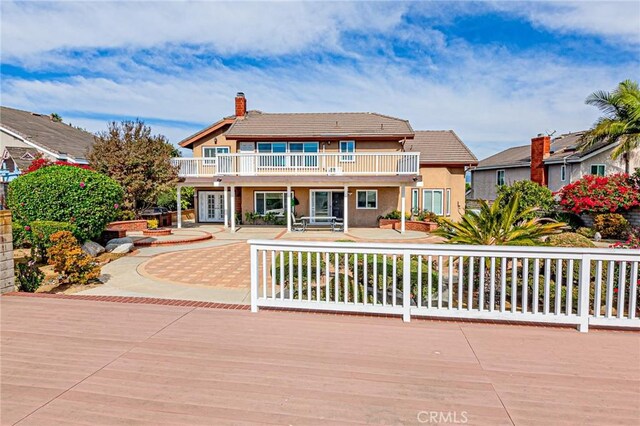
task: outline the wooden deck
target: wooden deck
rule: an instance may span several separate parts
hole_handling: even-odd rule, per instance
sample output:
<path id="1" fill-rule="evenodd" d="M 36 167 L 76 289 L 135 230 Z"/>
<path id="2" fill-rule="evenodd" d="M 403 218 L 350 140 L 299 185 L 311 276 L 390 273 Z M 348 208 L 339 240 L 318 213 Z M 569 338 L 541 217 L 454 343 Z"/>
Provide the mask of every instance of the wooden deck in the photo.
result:
<path id="1" fill-rule="evenodd" d="M 631 332 L 594 331 L 584 334 L 571 329 L 464 323 L 415 321 L 407 325 L 396 319 L 265 311 L 255 314 L 244 311 L 24 297 L 1 297 L 0 302 L 2 324 L 1 349 L 1 424 L 181 424 L 214 425 L 259 423 L 282 424 L 345 424 L 349 423 L 410 424 L 428 424 L 430 412 L 456 413 L 458 422 L 467 417 L 469 424 L 637 424 L 640 420 L 640 334 Z"/>

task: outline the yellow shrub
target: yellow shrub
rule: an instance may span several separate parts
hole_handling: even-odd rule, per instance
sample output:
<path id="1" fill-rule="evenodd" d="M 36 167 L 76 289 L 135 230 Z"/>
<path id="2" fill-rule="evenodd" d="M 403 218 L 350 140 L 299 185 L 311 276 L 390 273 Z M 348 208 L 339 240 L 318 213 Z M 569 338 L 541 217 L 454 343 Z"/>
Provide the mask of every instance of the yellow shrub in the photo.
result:
<path id="1" fill-rule="evenodd" d="M 49 262 L 54 268 L 55 272 L 60 273 L 63 277 L 63 281 L 70 284 L 85 284 L 89 281 L 97 278 L 100 274 L 100 268 L 89 255 L 83 252 L 78 242 L 71 232 L 65 231 L 57 231 L 49 237 L 52 245 L 47 251 Z"/>
<path id="2" fill-rule="evenodd" d="M 157 229 L 158 227 L 159 221 L 155 219 L 149 219 L 151 220 L 147 220 L 147 225 L 148 229 Z"/>

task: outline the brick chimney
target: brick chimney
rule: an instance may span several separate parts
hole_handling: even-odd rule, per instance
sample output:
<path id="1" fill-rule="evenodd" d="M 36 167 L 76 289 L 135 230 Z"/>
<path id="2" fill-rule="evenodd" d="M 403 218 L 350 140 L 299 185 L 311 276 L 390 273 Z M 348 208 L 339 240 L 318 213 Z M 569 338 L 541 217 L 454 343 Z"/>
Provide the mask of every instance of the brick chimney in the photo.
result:
<path id="1" fill-rule="evenodd" d="M 244 117 L 246 114 L 246 100 L 245 96 L 243 92 L 237 92 L 235 99 L 235 113 L 236 117 Z"/>
<path id="2" fill-rule="evenodd" d="M 551 140 L 550 136 L 546 136 L 539 134 L 538 136 L 531 139 L 531 181 L 535 182 L 542 186 L 547 186 L 547 171 L 544 164 L 544 159 L 548 158 L 550 154 L 550 148 Z"/>

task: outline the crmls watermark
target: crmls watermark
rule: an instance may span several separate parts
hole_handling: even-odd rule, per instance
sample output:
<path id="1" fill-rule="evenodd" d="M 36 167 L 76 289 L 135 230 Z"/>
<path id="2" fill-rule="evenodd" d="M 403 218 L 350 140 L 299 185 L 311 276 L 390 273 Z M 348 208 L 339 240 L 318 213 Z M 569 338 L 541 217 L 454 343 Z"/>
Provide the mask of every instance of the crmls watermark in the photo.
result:
<path id="1" fill-rule="evenodd" d="M 468 413 L 465 411 L 458 412 L 456 411 L 419 411 L 417 414 L 417 419 L 419 423 L 426 424 L 466 424 L 468 421 Z"/>

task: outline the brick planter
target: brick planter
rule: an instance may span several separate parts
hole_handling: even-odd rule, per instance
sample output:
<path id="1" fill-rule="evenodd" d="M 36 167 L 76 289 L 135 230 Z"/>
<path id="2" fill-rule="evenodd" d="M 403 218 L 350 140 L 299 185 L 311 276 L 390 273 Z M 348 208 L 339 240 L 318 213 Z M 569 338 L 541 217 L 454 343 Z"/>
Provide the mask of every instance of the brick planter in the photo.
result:
<path id="1" fill-rule="evenodd" d="M 407 230 L 425 232 L 430 232 L 434 230 L 438 227 L 437 223 L 433 222 L 417 221 L 405 220 L 405 229 Z M 384 229 L 388 229 L 401 230 L 401 220 L 397 219 L 379 219 L 379 228 Z"/>
<path id="2" fill-rule="evenodd" d="M 140 231 L 147 229 L 147 220 L 130 220 L 128 221 L 120 221 L 112 222 L 107 225 L 107 230 Z"/>
<path id="3" fill-rule="evenodd" d="M 172 230 L 170 229 L 143 229 L 142 232 L 144 236 L 167 236 L 172 234 Z"/>

